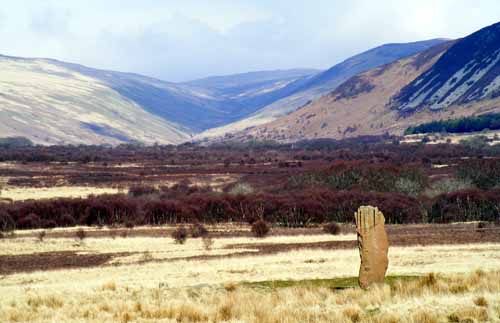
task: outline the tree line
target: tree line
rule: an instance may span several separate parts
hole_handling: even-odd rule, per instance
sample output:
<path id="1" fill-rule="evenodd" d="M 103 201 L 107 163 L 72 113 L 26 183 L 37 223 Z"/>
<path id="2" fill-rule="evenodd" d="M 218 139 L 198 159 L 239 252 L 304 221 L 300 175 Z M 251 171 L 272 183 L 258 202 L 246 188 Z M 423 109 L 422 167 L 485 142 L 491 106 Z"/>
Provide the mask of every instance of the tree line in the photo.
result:
<path id="1" fill-rule="evenodd" d="M 413 127 L 406 128 L 405 135 L 429 133 L 462 133 L 477 132 L 485 130 L 496 130 L 500 129 L 500 114 L 491 114 L 466 117 L 455 119 L 433 121 Z"/>

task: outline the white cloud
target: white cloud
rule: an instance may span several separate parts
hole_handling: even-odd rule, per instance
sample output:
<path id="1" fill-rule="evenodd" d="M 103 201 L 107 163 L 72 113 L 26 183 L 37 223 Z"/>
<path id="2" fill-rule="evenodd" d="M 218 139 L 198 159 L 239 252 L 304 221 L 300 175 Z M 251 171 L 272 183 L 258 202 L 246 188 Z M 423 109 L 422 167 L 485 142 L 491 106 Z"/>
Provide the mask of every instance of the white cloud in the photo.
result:
<path id="1" fill-rule="evenodd" d="M 50 5 L 35 11 L 32 15 L 30 26 L 33 33 L 38 34 L 43 34 L 50 37 L 58 36 L 64 34 L 68 33 L 68 28 L 71 17 L 70 11 L 66 9 L 61 10 Z"/>
<path id="2" fill-rule="evenodd" d="M 21 56 L 41 56 L 81 63 L 92 66 L 141 73 L 175 81 L 217 74 L 241 72 L 252 70 L 303 67 L 326 68 L 356 53 L 387 42 L 406 42 L 439 37 L 460 38 L 480 28 L 500 20 L 500 2 L 496 0 L 427 0 L 411 1 L 381 0 L 377 1 L 365 0 L 342 1 L 328 0 L 305 1 L 299 0 L 242 0 L 238 1 L 224 0 L 205 1 L 185 0 L 162 1 L 158 0 L 74 0 L 24 0 L 5 4 L 2 9 L 4 16 L 0 16 L 0 53 Z"/>

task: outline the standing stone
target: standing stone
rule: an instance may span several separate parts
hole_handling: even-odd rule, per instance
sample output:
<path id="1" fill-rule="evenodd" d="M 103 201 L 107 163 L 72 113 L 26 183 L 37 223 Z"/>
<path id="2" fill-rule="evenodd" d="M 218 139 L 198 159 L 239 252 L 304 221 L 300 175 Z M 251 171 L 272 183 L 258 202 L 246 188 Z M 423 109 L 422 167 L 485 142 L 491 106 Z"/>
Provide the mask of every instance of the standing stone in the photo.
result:
<path id="1" fill-rule="evenodd" d="M 377 283 L 383 283 L 388 266 L 388 240 L 384 225 L 385 221 L 384 215 L 376 207 L 368 206 L 361 206 L 355 214 L 358 247 L 360 252 L 361 262 L 359 273 L 359 284 L 361 288 L 366 289 L 372 284 Z"/>

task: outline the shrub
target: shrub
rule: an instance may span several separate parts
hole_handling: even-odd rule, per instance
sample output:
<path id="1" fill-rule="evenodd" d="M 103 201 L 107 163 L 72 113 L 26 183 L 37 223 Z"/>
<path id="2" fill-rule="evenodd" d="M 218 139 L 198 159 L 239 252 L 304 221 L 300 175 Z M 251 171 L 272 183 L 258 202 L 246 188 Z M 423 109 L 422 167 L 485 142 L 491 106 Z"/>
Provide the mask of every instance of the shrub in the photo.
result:
<path id="1" fill-rule="evenodd" d="M 181 226 L 183 227 L 179 227 L 172 232 L 172 237 L 177 244 L 183 244 L 185 243 L 187 239 L 188 233 L 185 227 Z"/>
<path id="2" fill-rule="evenodd" d="M 40 230 L 37 234 L 37 238 L 39 242 L 43 242 L 43 241 L 46 236 L 46 231 L 42 230 L 41 232 Z"/>
<path id="3" fill-rule="evenodd" d="M 397 192 L 413 196 L 418 196 L 427 184 L 427 177 L 419 167 L 407 166 L 402 167 L 395 164 L 383 163 L 371 163 L 359 161 L 341 161 L 333 163 L 328 169 L 319 172 L 315 172 L 292 176 L 289 181 L 288 188 L 294 189 L 302 189 L 308 187 L 319 187 L 317 186 L 329 187 L 336 190 L 351 190 L 355 189 L 365 191 L 388 192 Z"/>
<path id="4" fill-rule="evenodd" d="M 263 220 L 258 220 L 252 224 L 251 231 L 255 237 L 257 237 L 261 238 L 267 236 L 270 230 L 270 227 L 268 223 Z"/>
<path id="5" fill-rule="evenodd" d="M 32 213 L 20 218 L 18 222 L 18 227 L 22 229 L 27 229 L 40 228 L 41 224 L 41 221 L 39 216 L 33 213 Z"/>
<path id="6" fill-rule="evenodd" d="M 407 178 L 401 178 L 396 181 L 395 186 L 395 191 L 409 196 L 416 197 L 419 195 L 422 190 L 422 186 L 417 182 Z"/>
<path id="7" fill-rule="evenodd" d="M 473 185 L 469 180 L 450 178 L 446 178 L 435 182 L 431 184 L 430 188 L 426 191 L 426 195 L 433 197 L 437 196 L 444 193 L 449 193 L 453 192 L 468 189 L 472 189 Z"/>
<path id="8" fill-rule="evenodd" d="M 477 224 L 477 228 L 480 229 L 484 229 L 488 227 L 488 222 L 481 221 Z"/>
<path id="9" fill-rule="evenodd" d="M 235 185 L 230 189 L 229 194 L 234 195 L 246 195 L 254 193 L 254 189 L 250 184 L 246 183 L 239 183 Z"/>
<path id="10" fill-rule="evenodd" d="M 115 240 L 118 233 L 117 230 L 113 229 L 112 228 L 109 232 L 110 237 L 114 240 L 114 238 Z"/>
<path id="11" fill-rule="evenodd" d="M 429 216 L 430 222 L 442 222 L 440 223 L 455 222 L 482 221 L 494 221 L 499 218 L 500 210 L 500 190 L 483 191 L 477 190 L 468 190 L 445 194 L 440 195 L 434 199 Z"/>
<path id="12" fill-rule="evenodd" d="M 5 231 L 10 231 L 15 229 L 15 223 L 11 216 L 5 211 L 0 209 L 0 232 Z"/>
<path id="13" fill-rule="evenodd" d="M 133 197 L 138 197 L 146 195 L 150 195 L 154 194 L 159 193 L 159 190 L 154 187 L 150 186 L 133 186 L 129 188 L 129 195 Z"/>
<path id="14" fill-rule="evenodd" d="M 98 201 L 96 200 L 91 202 L 91 205 L 87 209 L 85 213 L 85 219 L 84 221 L 87 226 L 97 225 L 98 226 L 102 226 L 107 223 L 109 224 L 111 220 L 111 211 L 109 205 L 110 204 L 103 201 Z"/>
<path id="15" fill-rule="evenodd" d="M 458 177 L 463 180 L 471 182 L 479 188 L 484 189 L 490 189 L 496 186 L 500 185 L 500 160 L 496 159 L 480 159 L 478 160 L 471 160 L 461 164 L 458 168 L 457 173 Z"/>
<path id="16" fill-rule="evenodd" d="M 76 238 L 79 240 L 80 240 L 80 242 L 84 240 L 85 239 L 87 235 L 85 231 L 84 230 L 80 228 L 81 229 L 78 229 L 75 233 Z"/>
<path id="17" fill-rule="evenodd" d="M 489 306 L 488 305 L 488 303 L 485 297 L 481 296 L 479 296 L 475 298 L 474 301 L 473 301 L 476 306 L 485 307 Z"/>
<path id="18" fill-rule="evenodd" d="M 190 233 L 193 238 L 197 238 L 206 236 L 208 234 L 208 230 L 200 223 L 194 223 L 194 224 L 190 226 Z"/>
<path id="19" fill-rule="evenodd" d="M 334 235 L 337 235 L 341 233 L 341 229 L 340 225 L 334 222 L 330 222 L 332 223 L 328 223 L 323 226 L 323 231 L 326 233 Z"/>
<path id="20" fill-rule="evenodd" d="M 233 282 L 229 282 L 224 285 L 224 289 L 228 292 L 234 292 L 238 287 L 238 285 L 237 284 Z"/>
<path id="21" fill-rule="evenodd" d="M 74 217 L 73 217 L 69 214 L 63 214 L 59 220 L 58 224 L 61 226 L 66 227 L 70 227 L 75 225 L 76 223 L 76 221 Z"/>
<path id="22" fill-rule="evenodd" d="M 57 227 L 57 222 L 54 220 L 45 220 L 43 221 L 42 222 L 42 226 L 43 228 L 47 228 L 52 229 Z"/>
<path id="23" fill-rule="evenodd" d="M 166 200 L 162 200 L 160 201 L 152 201 L 147 203 L 144 207 L 145 222 L 151 225 L 173 224 L 181 222 L 188 219 L 185 218 L 189 211 L 187 208 L 183 208 L 182 204 L 176 201 Z"/>

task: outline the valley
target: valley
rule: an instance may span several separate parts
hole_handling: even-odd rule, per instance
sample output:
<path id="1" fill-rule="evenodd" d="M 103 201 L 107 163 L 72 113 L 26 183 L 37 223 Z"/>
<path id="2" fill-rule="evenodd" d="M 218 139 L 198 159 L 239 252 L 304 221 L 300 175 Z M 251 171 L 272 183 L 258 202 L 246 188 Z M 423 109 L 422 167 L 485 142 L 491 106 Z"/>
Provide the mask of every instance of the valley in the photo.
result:
<path id="1" fill-rule="evenodd" d="M 500 322 L 500 23 L 494 14 L 500 12 L 497 2 L 437 1 L 427 2 L 365 1 L 264 1 L 72 1 L 25 1 L 6 3 L 0 10 L 0 33 L 5 40 L 0 46 L 0 124 L 0 322 L 50 322 L 303 323 L 461 323 Z"/>

